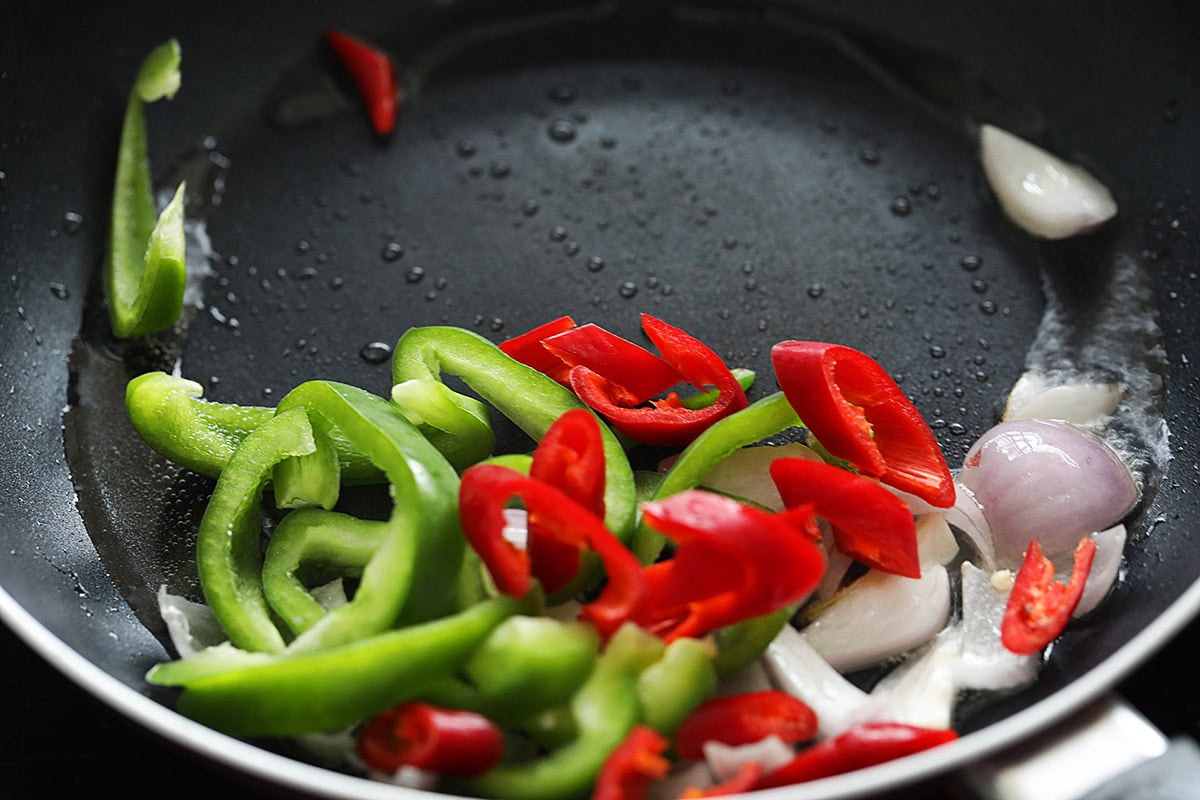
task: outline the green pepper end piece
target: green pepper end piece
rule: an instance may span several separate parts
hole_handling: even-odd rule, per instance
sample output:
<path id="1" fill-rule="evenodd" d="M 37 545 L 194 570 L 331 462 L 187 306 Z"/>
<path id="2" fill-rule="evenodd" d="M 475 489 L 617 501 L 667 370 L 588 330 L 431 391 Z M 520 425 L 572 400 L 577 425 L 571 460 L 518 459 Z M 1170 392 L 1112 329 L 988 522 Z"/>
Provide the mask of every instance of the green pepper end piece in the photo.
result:
<path id="1" fill-rule="evenodd" d="M 719 397 L 719 390 L 711 389 L 700 393 L 681 398 L 680 402 L 686 409 L 697 410 L 713 405 Z M 744 391 L 749 391 L 753 385 L 756 377 L 755 371 L 744 368 L 731 368 L 731 373 Z"/>
<path id="2" fill-rule="evenodd" d="M 796 606 L 788 606 L 773 613 L 746 620 L 719 630 L 714 634 L 718 652 L 714 665 L 718 675 L 722 677 L 732 674 L 748 666 L 762 655 L 768 646 L 788 623 L 796 610 Z"/>
<path id="3" fill-rule="evenodd" d="M 637 688 L 642 706 L 643 722 L 669 738 L 690 712 L 715 693 L 718 675 L 713 664 L 718 650 L 710 640 L 681 638 L 668 645 L 662 659 L 646 668 L 638 677 Z"/>
<path id="4" fill-rule="evenodd" d="M 289 736 L 343 729 L 370 715 L 417 696 L 423 687 L 459 670 L 467 657 L 499 623 L 524 609 L 522 600 L 505 597 L 489 600 L 450 617 L 387 632 L 319 652 L 275 655 L 270 660 L 208 675 L 188 682 L 178 702 L 179 711 L 199 722 L 234 736 Z"/>
<path id="5" fill-rule="evenodd" d="M 203 401 L 203 387 L 197 382 L 155 371 L 132 378 L 127 385 L 125 401 L 127 413 L 136 431 L 153 449 L 173 462 L 211 478 L 217 478 L 237 448 L 249 433 L 274 416 L 273 409 L 255 406 L 244 406 Z"/>
<path id="6" fill-rule="evenodd" d="M 777 392 L 719 421 L 702 433 L 679 456 L 663 478 L 655 494 L 656 500 L 699 486 L 704 477 L 715 464 L 739 448 L 753 444 L 787 429 L 800 425 L 800 420 L 782 392 Z M 650 564 L 657 558 L 665 544 L 664 537 L 642 522 L 634 535 L 631 548 L 642 563 Z"/>
<path id="7" fill-rule="evenodd" d="M 487 406 L 474 398 L 468 397 L 452 390 L 439 381 L 430 379 L 413 379 L 394 384 L 390 397 L 409 421 L 418 427 L 459 471 L 488 457 L 495 448 L 495 438 Z"/>

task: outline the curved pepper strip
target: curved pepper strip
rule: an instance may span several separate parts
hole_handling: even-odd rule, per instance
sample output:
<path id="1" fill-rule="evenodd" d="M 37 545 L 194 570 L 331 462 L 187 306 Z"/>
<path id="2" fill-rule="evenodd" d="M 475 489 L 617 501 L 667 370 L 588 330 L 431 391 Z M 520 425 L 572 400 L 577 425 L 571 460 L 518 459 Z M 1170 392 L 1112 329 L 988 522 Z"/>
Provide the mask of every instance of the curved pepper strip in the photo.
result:
<path id="1" fill-rule="evenodd" d="M 525 762 L 502 764 L 475 780 L 451 783 L 449 788 L 469 795 L 520 800 L 556 800 L 587 795 L 606 760 L 640 721 L 641 709 L 637 689 L 637 680 L 642 671 L 662 657 L 664 647 L 661 641 L 634 625 L 625 625 L 612 637 L 587 681 L 571 701 L 570 710 L 576 724 L 577 734 L 573 740 L 540 758 Z"/>
<path id="2" fill-rule="evenodd" d="M 954 483 L 937 440 L 918 410 L 882 366 L 865 354 L 845 346 L 817 342 L 783 341 L 772 347 L 772 360 L 779 385 L 811 432 L 832 455 L 848 460 L 857 469 L 940 508 L 949 508 L 955 501 Z"/>
<path id="3" fill-rule="evenodd" d="M 1096 541 L 1085 535 L 1074 549 L 1072 573 L 1067 583 L 1055 581 L 1055 564 L 1045 556 L 1036 540 L 1031 540 L 1022 564 L 1016 575 L 1001 623 L 1001 637 L 1004 647 L 1011 652 L 1022 655 L 1030 655 L 1039 651 L 1059 636 L 1069 622 L 1082 597 L 1097 549 Z"/>
<path id="4" fill-rule="evenodd" d="M 202 384 L 159 371 L 153 371 L 135 377 L 127 384 L 125 402 L 127 413 L 136 431 L 147 444 L 170 461 L 215 480 L 228 463 L 233 453 L 249 433 L 274 416 L 276 410 L 269 407 L 231 404 L 204 400 Z M 333 431 L 331 437 L 338 451 L 341 476 L 344 485 L 381 483 L 384 479 L 378 467 L 356 452 Z"/>
<path id="5" fill-rule="evenodd" d="M 717 687 L 717 674 L 713 663 L 718 652 L 712 642 L 706 639 L 680 638 L 668 645 L 660 660 L 646 668 L 638 677 L 637 689 L 641 702 L 643 723 L 665 736 L 672 736 L 681 723 L 701 704 L 713 696 Z"/>
<path id="6" fill-rule="evenodd" d="M 653 782 L 665 778 L 669 772 L 671 763 L 664 755 L 670 744 L 660 733 L 645 725 L 638 725 L 604 763 L 592 796 L 592 800 L 641 800 Z"/>
<path id="7" fill-rule="evenodd" d="M 662 499 L 700 485 L 704 477 L 713 466 L 739 448 L 754 444 L 790 428 L 802 425 L 796 413 L 783 393 L 775 393 L 717 422 L 702 433 L 680 454 L 659 484 L 654 494 L 654 499 Z M 631 547 L 641 562 L 648 564 L 656 560 L 667 541 L 643 520 L 634 535 Z"/>
<path id="8" fill-rule="evenodd" d="M 273 619 L 262 587 L 261 518 L 259 507 L 263 488 L 274 465 L 284 458 L 302 456 L 315 451 L 312 428 L 304 410 L 297 409 L 276 416 L 249 434 L 233 455 L 217 482 L 198 529 L 197 538 L 197 566 L 199 579 L 208 605 L 233 644 L 245 650 L 275 652 L 284 649 L 285 641 Z"/>
<path id="9" fill-rule="evenodd" d="M 387 523 L 320 509 L 301 509 L 285 515 L 272 532 L 265 554 L 262 570 L 262 581 L 267 602 L 283 624 L 296 636 L 318 623 L 329 611 L 313 597 L 298 574 L 301 569 L 314 564 L 341 577 L 360 577 L 363 569 L 383 544 L 388 528 Z"/>
<path id="10" fill-rule="evenodd" d="M 156 213 L 150 175 L 146 129 L 143 104 L 173 98 L 180 85 L 180 47 L 177 40 L 172 39 L 151 51 L 140 69 L 127 103 L 120 139 L 113 192 L 110 238 L 104 273 L 111 326 L 115 335 L 122 338 L 141 336 L 170 328 L 180 316 L 186 277 L 183 219 L 184 189 L 182 182 L 161 215 Z"/>
<path id="11" fill-rule="evenodd" d="M 631 619 L 669 642 L 685 636 L 699 636 L 746 619 L 774 612 L 808 597 L 825 570 L 825 553 L 815 542 L 815 527 L 811 507 L 800 507 L 776 514 L 704 490 L 690 490 L 643 506 L 643 514 L 649 524 L 679 544 L 673 557 L 645 568 L 642 574 L 646 587 Z"/>
<path id="12" fill-rule="evenodd" d="M 775 460 L 770 465 L 770 473 L 787 508 L 808 504 L 832 526 L 835 546 L 840 551 L 855 558 L 870 568 L 910 578 L 919 578 L 921 573 L 914 517 L 904 501 L 882 486 L 860 475 L 823 462 L 789 457 Z"/>
<path id="13" fill-rule="evenodd" d="M 776 690 L 761 690 L 753 692 L 726 695 L 709 700 L 698 707 L 679 725 L 674 737 L 675 749 L 680 758 L 690 760 L 704 760 L 704 746 L 711 741 L 731 746 L 747 745 L 775 735 L 788 744 L 795 744 L 811 740 L 816 736 L 818 729 L 817 716 L 808 705 L 793 695 Z"/>
<path id="14" fill-rule="evenodd" d="M 687 408 L 673 391 L 661 400 L 653 401 L 651 407 L 634 407 L 641 398 L 625 390 L 618 380 L 605 377 L 583 365 L 573 367 L 570 373 L 571 388 L 590 407 L 613 424 L 620 432 L 639 442 L 653 445 L 674 446 L 687 444 L 718 420 L 746 407 L 748 402 L 741 385 L 717 354 L 701 342 L 683 331 L 644 313 L 641 325 L 664 359 L 687 383 L 701 389 L 716 388 L 719 393 L 716 402 L 695 410 Z"/>
<path id="15" fill-rule="evenodd" d="M 351 445 L 381 468 L 389 480 L 394 505 L 381 543 L 364 568 L 352 601 L 331 611 L 288 646 L 297 650 L 328 647 L 380 631 L 397 623 L 431 619 L 454 609 L 457 576 L 462 562 L 463 546 L 455 501 L 459 478 L 445 458 L 388 401 L 356 387 L 332 382 L 312 381 L 299 385 L 280 401 L 278 413 L 301 407 L 309 413 L 315 430 L 338 429 Z"/>
<path id="16" fill-rule="evenodd" d="M 505 526 L 504 510 L 513 497 L 522 500 L 530 515 L 538 518 L 543 532 L 580 550 L 587 548 L 599 556 L 609 580 L 598 597 L 584 606 L 580 617 L 593 623 L 605 640 L 626 620 L 641 598 L 640 565 L 629 550 L 606 528 L 600 519 L 556 487 L 501 466 L 480 464 L 463 473 L 459 496 L 459 510 L 464 534 L 474 550 L 479 554 L 500 591 L 513 596 L 524 596 L 533 586 L 530 554 L 505 540 L 502 533 Z"/>
<path id="17" fill-rule="evenodd" d="M 436 326 L 409 329 L 398 341 L 393 353 L 393 384 L 399 385 L 411 380 L 440 382 L 440 373 L 446 373 L 461 379 L 475 392 L 495 407 L 535 441 L 539 441 L 564 412 L 584 406 L 575 395 L 552 379 L 504 354 L 495 344 L 466 329 Z M 601 425 L 605 460 L 605 524 L 619 539 L 628 540 L 637 515 L 632 471 L 624 450 L 607 426 Z M 476 429 L 476 420 L 465 413 L 458 416 L 468 433 Z"/>
<path id="18" fill-rule="evenodd" d="M 375 771 L 391 774 L 406 766 L 439 774 L 472 776 L 483 773 L 500 761 L 504 750 L 504 735 L 493 721 L 482 715 L 468 711 L 447 709 L 419 701 L 408 701 L 376 715 L 368 722 L 356 741 L 356 752 L 362 762 Z"/>
<path id="19" fill-rule="evenodd" d="M 236 736 L 291 736 L 342 729 L 400 702 L 415 698 L 427 686 L 460 669 L 477 646 L 504 620 L 524 610 L 523 601 L 501 596 L 445 618 L 382 633 L 320 651 L 295 654 L 258 655 L 256 660 L 202 674 L 189 670 L 188 659 L 157 666 L 146 679 L 160 685 L 184 685 L 178 707 L 183 714 L 216 729 Z"/>

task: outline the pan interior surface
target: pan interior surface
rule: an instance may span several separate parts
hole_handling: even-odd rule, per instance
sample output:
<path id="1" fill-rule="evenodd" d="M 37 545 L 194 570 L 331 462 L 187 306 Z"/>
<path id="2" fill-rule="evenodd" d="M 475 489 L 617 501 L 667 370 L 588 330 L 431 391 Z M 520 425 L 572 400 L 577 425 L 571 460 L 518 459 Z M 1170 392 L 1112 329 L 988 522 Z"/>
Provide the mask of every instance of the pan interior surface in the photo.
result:
<path id="1" fill-rule="evenodd" d="M 306 378 L 338 380 L 387 393 L 389 347 L 408 326 L 449 324 L 466 327 L 497 341 L 567 313 L 637 340 L 639 313 L 648 312 L 696 334 L 732 364 L 757 370 L 754 398 L 775 390 L 768 357 L 771 343 L 788 338 L 835 341 L 868 351 L 889 369 L 930 421 L 952 466 L 997 416 L 1008 389 L 1021 372 L 1043 316 L 1043 275 L 1076 276 L 1080 263 L 1113 263 L 1135 250 L 1127 227 L 1068 248 L 1038 246 L 1006 223 L 983 185 L 970 135 L 887 89 L 827 37 L 798 34 L 793 26 L 702 15 L 627 16 L 585 6 L 576 12 L 449 27 L 417 48 L 410 30 L 379 38 L 412 67 L 396 133 L 385 143 L 373 138 L 351 92 L 314 36 L 309 47 L 299 48 L 252 111 L 216 122 L 162 164 L 163 186 L 188 176 L 192 223 L 211 246 L 199 297 L 187 310 L 186 330 L 133 345 L 112 339 L 94 280 L 71 358 L 70 408 L 65 419 L 67 459 L 87 533 L 117 589 L 153 639 L 125 654 L 113 673 L 144 694 L 143 671 L 169 651 L 154 597 L 161 585 L 199 600 L 192 540 L 211 482 L 168 464 L 139 441 L 123 414 L 124 384 L 143 369 L 176 367 L 215 400 L 268 406 Z M 963 730 L 986 726 L 1062 689 L 1144 628 L 1173 597 L 1145 597 L 1160 497 L 1152 492 L 1136 520 L 1128 575 L 1100 614 L 1063 638 L 1036 687 L 1009 698 L 969 707 Z M 1097 299 L 1084 290 L 1062 299 L 1076 309 L 1091 308 Z M 506 431 L 510 447 L 526 445 L 515 431 Z"/>

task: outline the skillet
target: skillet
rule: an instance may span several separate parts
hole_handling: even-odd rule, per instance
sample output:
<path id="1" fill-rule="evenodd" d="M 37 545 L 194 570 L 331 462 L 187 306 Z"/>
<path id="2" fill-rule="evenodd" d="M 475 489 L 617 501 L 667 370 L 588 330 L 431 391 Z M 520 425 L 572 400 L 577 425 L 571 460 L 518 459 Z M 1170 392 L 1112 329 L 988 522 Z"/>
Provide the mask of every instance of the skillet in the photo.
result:
<path id="1" fill-rule="evenodd" d="M 8 447 L 2 464 L 5 619 L 86 688 L 156 731 L 269 782 L 281 780 L 273 757 L 236 749 L 167 712 L 170 700 L 142 685 L 144 669 L 165 655 L 151 597 L 161 581 L 187 586 L 187 529 L 205 485 L 158 462 L 126 429 L 114 403 L 129 371 L 182 352 L 184 368 L 220 400 L 267 403 L 307 376 L 339 379 L 383 391 L 386 369 L 359 356 L 364 344 L 392 339 L 408 324 L 463 324 L 498 339 L 566 310 L 634 336 L 637 310 L 649 310 L 701 335 L 732 362 L 759 367 L 770 342 L 790 336 L 826 338 L 865 348 L 890 366 L 932 419 L 951 461 L 995 418 L 998 400 L 1019 373 L 1042 312 L 1039 267 L 1050 269 L 1075 309 L 1090 309 L 1117 254 L 1131 253 L 1150 275 L 1170 371 L 1165 411 L 1174 457 L 1135 519 L 1124 580 L 1101 612 L 1064 638 L 1035 688 L 972 714 L 961 748 L 876 777 L 882 789 L 960 766 L 1058 720 L 1113 685 L 1185 623 L 1197 604 L 1192 543 L 1195 385 L 1188 376 L 1196 323 L 1188 305 L 1196 261 L 1186 213 L 1197 164 L 1193 153 L 1196 13 L 1165 6 L 1126 20 L 1115 5 L 1037 10 L 857 5 L 836 20 L 889 68 L 936 101 L 937 115 L 883 89 L 826 36 L 800 36 L 791 24 L 761 25 L 761 3 L 724 15 L 716 4 L 691 5 L 685 24 L 668 4 L 597 6 L 545 21 L 545 4 L 411 4 L 401 13 L 389 4 L 336 9 L 264 3 L 219 18 L 201 7 L 133 11 L 121 5 L 64 21 L 37 7 L 3 33 L 5 98 L 0 258 L 11 278 L 0 360 L 10 391 L 0 395 Z M 150 150 L 163 181 L 187 167 L 220 203 L 203 210 L 219 260 L 186 338 L 164 340 L 162 352 L 106 340 L 92 283 L 103 249 L 112 156 L 125 91 L 143 53 L 170 34 L 183 39 L 185 88 L 172 106 L 152 109 Z M 1037 247 L 1004 223 L 982 189 L 956 115 L 983 110 L 1097 169 L 1123 202 L 1119 226 L 1076 246 Z M 320 54 L 319 33 L 326 24 L 374 32 L 424 71 L 395 138 L 374 142 Z M 543 20 L 458 50 L 426 48 L 470 24 L 515 16 Z M 833 13 L 819 4 L 780 6 L 804 22 Z M 956 64 L 970 65 L 995 88 L 968 79 Z M 843 796 L 867 790 L 848 782 L 829 790 Z M 382 255 L 392 241 L 404 248 L 398 259 Z"/>

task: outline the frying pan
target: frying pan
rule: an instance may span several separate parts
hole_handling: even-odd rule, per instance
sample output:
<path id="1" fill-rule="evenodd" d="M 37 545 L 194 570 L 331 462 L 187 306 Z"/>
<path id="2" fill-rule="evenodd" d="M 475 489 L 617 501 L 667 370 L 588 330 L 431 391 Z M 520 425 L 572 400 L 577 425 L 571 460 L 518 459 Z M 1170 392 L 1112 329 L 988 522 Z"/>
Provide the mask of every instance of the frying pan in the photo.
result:
<path id="1" fill-rule="evenodd" d="M 969 765 L 1045 730 L 1105 694 L 1188 623 L 1200 601 L 1192 527 L 1196 512 L 1196 317 L 1192 310 L 1197 252 L 1189 216 L 1197 170 L 1198 16 L 1190 5 L 1159 4 L 1133 15 L 1120 3 L 893 4 L 436 2 L 406 3 L 260 2 L 220 11 L 205 3 L 142 5 L 124 2 L 68 15 L 42 4 L 20 10 L 0 34 L 0 260 L 9 278 L 0 329 L 0 418 L 7 444 L 0 456 L 0 614 L 16 633 L 76 683 L 133 722 L 267 791 L 370 798 L 383 790 L 205 730 L 170 711 L 172 697 L 143 684 L 145 669 L 168 656 L 153 600 L 159 584 L 195 591 L 189 544 L 209 483 L 164 463 L 136 439 L 119 409 L 124 382 L 136 370 L 179 363 L 215 400 L 268 404 L 305 378 L 330 378 L 386 392 L 388 368 L 371 355 L 410 325 L 455 323 L 498 340 L 566 312 L 635 338 L 643 309 L 699 334 L 732 363 L 756 368 L 769 392 L 768 345 L 782 338 L 828 338 L 870 351 L 895 374 L 930 419 L 952 464 L 995 419 L 1003 396 L 1020 373 L 1043 311 L 1043 273 L 1070 311 L 1077 343 L 1093 331 L 1115 264 L 1132 263 L 1147 281 L 1161 332 L 1172 460 L 1156 472 L 1133 520 L 1123 578 L 1103 607 L 1063 637 L 1033 688 L 970 708 L 955 746 L 813 787 L 809 797 L 855 797 L 897 790 Z M 128 84 L 145 52 L 172 34 L 184 44 L 184 87 L 175 101 L 149 109 L 152 163 L 160 186 L 187 175 L 212 248 L 212 270 L 181 334 L 129 345 L 108 337 L 97 289 L 117 132 Z M 1094 168 L 1122 202 L 1118 223 L 1081 243 L 1035 244 L 1004 221 L 981 182 L 964 119 L 991 119 Z M 390 141 L 374 139 L 319 39 L 332 24 L 384 43 L 406 69 L 409 95 Z"/>

